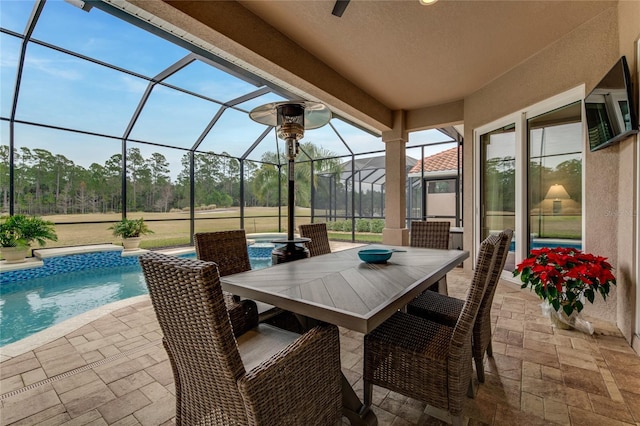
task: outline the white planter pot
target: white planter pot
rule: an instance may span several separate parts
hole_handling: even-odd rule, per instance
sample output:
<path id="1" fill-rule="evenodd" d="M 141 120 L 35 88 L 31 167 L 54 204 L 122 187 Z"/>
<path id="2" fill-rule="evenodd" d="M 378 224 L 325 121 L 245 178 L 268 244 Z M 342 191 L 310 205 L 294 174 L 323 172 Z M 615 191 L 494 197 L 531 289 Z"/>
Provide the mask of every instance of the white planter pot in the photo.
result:
<path id="1" fill-rule="evenodd" d="M 571 315 L 568 316 L 561 307 L 560 311 L 555 311 L 551 304 L 545 301 L 541 305 L 542 310 L 544 315 L 549 317 L 553 325 L 557 328 L 566 330 L 575 329 L 590 335 L 592 335 L 594 331 L 593 326 L 590 322 L 583 319 L 578 311 L 573 311 Z"/>
<path id="2" fill-rule="evenodd" d="M 142 238 L 140 237 L 130 237 L 128 238 L 123 238 L 123 243 L 124 251 L 130 251 L 137 250 L 139 247 Z"/>
<path id="3" fill-rule="evenodd" d="M 25 262 L 30 247 L 1 247 L 0 252 L 7 263 L 20 263 Z"/>

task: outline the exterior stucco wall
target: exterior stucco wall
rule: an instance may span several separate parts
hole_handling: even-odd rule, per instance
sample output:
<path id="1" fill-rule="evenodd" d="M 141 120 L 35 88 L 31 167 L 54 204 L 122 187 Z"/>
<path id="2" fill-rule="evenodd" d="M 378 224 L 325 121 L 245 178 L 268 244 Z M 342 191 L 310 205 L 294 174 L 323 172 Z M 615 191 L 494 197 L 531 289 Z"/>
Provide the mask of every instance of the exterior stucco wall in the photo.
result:
<path id="1" fill-rule="evenodd" d="M 617 238 L 618 242 L 617 324 L 627 339 L 633 339 L 633 335 L 638 335 L 640 330 L 636 329 L 638 313 L 636 309 L 637 294 L 639 290 L 637 281 L 638 271 L 637 257 L 638 245 L 637 221 L 638 191 L 637 185 L 638 167 L 638 136 L 622 141 L 619 145 L 619 155 L 618 226 Z M 634 1 L 622 1 L 618 3 L 619 21 L 620 54 L 626 56 L 629 63 L 632 79 L 635 84 L 636 95 L 638 91 L 638 48 L 637 43 L 640 38 L 640 2 Z M 640 343 L 636 341 L 634 347 L 640 347 Z"/>
<path id="2" fill-rule="evenodd" d="M 464 191 L 468 200 L 474 190 L 473 129 L 518 111 L 582 84 L 589 92 L 621 55 L 626 53 L 635 73 L 635 41 L 639 33 L 629 28 L 638 27 L 638 10 L 640 2 L 624 2 L 611 7 L 593 19 L 477 92 L 465 99 L 464 121 L 465 125 L 464 172 Z M 584 218 L 585 224 L 584 246 L 586 250 L 609 258 L 615 268 L 631 263 L 636 244 L 630 232 L 624 230 L 633 222 L 632 218 L 621 218 L 617 213 L 619 208 L 633 208 L 634 203 L 633 178 L 637 165 L 632 163 L 634 156 L 628 152 L 635 144 L 634 137 L 606 149 L 595 152 L 585 152 L 583 165 L 585 176 Z M 595 305 L 587 306 L 585 313 L 619 324 L 626 336 L 630 339 L 631 330 L 626 322 L 633 322 L 634 314 L 627 308 L 636 302 L 629 299 L 631 288 L 635 286 L 628 280 L 626 271 L 620 276 L 622 289 L 612 289 L 611 298 L 605 303 L 600 299 Z M 474 230 L 470 229 L 474 219 L 474 202 L 465 201 L 463 214 L 465 227 L 464 247 L 472 247 Z M 624 300 L 616 300 L 616 290 L 624 294 Z M 620 234 L 625 232 L 628 237 L 620 238 Z"/>

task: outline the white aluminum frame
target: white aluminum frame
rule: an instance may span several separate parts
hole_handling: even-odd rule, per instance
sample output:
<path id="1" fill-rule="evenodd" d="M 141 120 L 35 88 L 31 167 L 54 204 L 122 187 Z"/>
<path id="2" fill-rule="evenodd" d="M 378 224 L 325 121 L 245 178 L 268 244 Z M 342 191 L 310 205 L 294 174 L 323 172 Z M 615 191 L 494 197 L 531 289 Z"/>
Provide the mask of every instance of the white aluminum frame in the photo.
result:
<path id="1" fill-rule="evenodd" d="M 480 136 L 509 124 L 515 124 L 516 147 L 515 171 L 516 187 L 516 197 L 515 236 L 517 240 L 515 258 L 517 264 L 528 256 L 527 247 L 521 243 L 527 240 L 527 228 L 528 212 L 526 208 L 527 178 L 526 174 L 528 157 L 526 149 L 527 133 L 527 120 L 531 118 L 578 101 L 582 101 L 582 151 L 583 155 L 589 150 L 586 135 L 586 123 L 584 109 L 585 88 L 583 84 L 494 121 L 474 129 L 473 134 L 474 187 L 473 192 L 474 220 L 473 245 L 471 252 L 472 260 L 476 257 L 481 241 L 481 209 L 480 178 L 481 174 L 480 141 Z M 583 248 L 584 250 L 585 221 L 583 215 L 582 222 Z M 515 282 L 511 274 L 504 273 L 502 278 L 509 279 Z M 585 174 L 583 166 L 582 181 L 583 192 L 585 187 Z M 582 211 L 585 211 L 585 197 L 582 197 Z"/>

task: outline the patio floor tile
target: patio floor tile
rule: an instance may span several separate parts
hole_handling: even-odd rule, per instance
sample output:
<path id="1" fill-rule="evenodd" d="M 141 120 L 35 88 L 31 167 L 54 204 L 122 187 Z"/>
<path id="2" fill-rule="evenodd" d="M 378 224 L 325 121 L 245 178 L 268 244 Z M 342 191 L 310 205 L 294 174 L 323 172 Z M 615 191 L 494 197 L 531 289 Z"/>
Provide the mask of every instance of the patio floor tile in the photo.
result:
<path id="1" fill-rule="evenodd" d="M 514 424 L 531 425 L 565 424 L 572 425 L 616 425 L 640 423 L 640 359 L 612 324 L 594 322 L 596 333 L 591 337 L 575 330 L 556 330 L 542 314 L 537 297 L 511 283 L 501 280 L 496 293 L 492 318 L 494 329 L 493 347 L 494 357 L 484 359 L 486 382 L 480 385 L 475 377 L 476 394 L 474 399 L 467 399 L 465 411 L 469 426 Z M 0 425 L 34 424 L 49 425 L 175 425 L 175 394 L 172 370 L 161 342 L 161 333 L 149 301 L 145 300 L 125 307 L 83 326 L 32 351 L 13 357 L 4 357 L 0 365 Z M 444 415 L 423 403 L 374 385 L 373 408 L 380 426 L 441 425 L 447 424 L 434 416 Z M 344 373 L 358 395 L 363 396 L 362 366 L 363 334 L 341 329 L 341 358 Z M 449 294 L 454 297 L 465 298 L 470 272 L 456 270 L 448 275 Z"/>

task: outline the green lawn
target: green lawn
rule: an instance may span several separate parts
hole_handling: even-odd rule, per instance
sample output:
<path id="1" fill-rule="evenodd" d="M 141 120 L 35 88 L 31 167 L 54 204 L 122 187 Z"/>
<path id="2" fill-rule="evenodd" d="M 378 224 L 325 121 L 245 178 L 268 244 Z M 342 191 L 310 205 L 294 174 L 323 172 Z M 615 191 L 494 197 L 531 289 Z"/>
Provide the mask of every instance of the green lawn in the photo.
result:
<path id="1" fill-rule="evenodd" d="M 46 247 L 54 247 L 108 243 L 120 244 L 120 239 L 113 236 L 107 228 L 121 217 L 117 212 L 108 214 L 82 214 L 45 216 L 45 218 L 57 224 L 55 228 L 59 238 L 58 242 L 49 242 Z M 189 214 L 185 212 L 155 213 L 141 212 L 130 212 L 127 217 L 132 218 L 144 217 L 149 227 L 154 233 L 143 237 L 141 248 L 150 248 L 183 245 L 189 244 L 190 236 Z M 195 232 L 201 232 L 240 229 L 240 209 L 236 208 L 217 209 L 208 211 L 196 211 Z M 279 232 L 278 207 L 247 207 L 245 211 L 244 229 L 249 233 L 270 233 Z M 310 208 L 296 208 L 296 225 L 310 222 Z M 364 242 L 381 242 L 382 234 L 356 233 L 356 240 Z M 333 232 L 329 234 L 330 240 L 351 241 L 351 232 Z M 283 216 L 281 220 L 282 232 L 286 232 L 287 221 L 286 208 L 282 208 Z"/>

